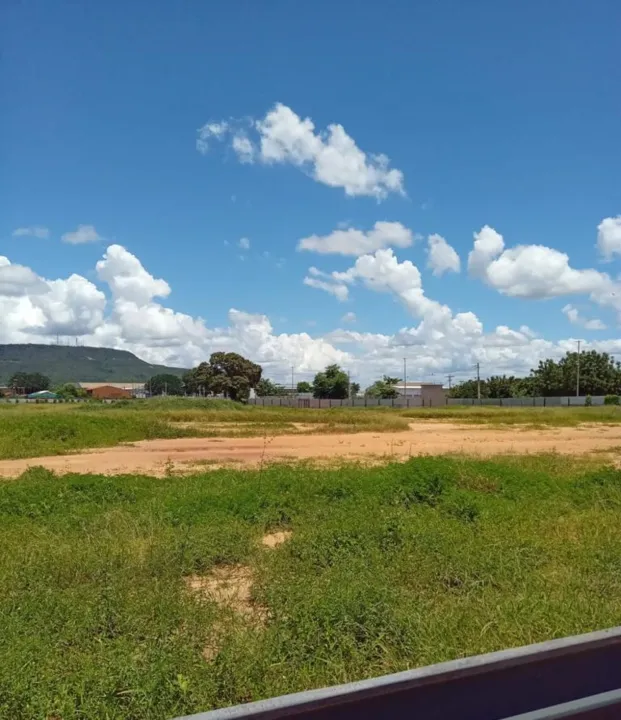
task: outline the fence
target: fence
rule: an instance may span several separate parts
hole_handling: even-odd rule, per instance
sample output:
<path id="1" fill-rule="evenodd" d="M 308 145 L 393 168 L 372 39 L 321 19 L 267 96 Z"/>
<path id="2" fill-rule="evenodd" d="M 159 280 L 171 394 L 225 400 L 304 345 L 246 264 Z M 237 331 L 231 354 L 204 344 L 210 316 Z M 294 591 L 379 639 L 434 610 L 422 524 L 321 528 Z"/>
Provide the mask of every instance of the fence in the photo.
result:
<path id="1" fill-rule="evenodd" d="M 418 408 L 422 407 L 465 406 L 540 407 L 563 407 L 584 406 L 586 402 L 586 396 L 542 397 L 498 398 L 444 398 L 435 400 L 431 397 L 417 396 L 406 398 L 401 397 L 389 399 L 357 398 L 338 400 L 308 398 L 268 396 L 251 399 L 247 403 L 262 406 L 273 406 L 303 408 L 373 407 Z M 605 396 L 591 396 L 591 403 L 594 407 L 604 405 Z"/>
<path id="2" fill-rule="evenodd" d="M 564 396 L 560 397 L 532 397 L 510 398 L 447 398 L 446 405 L 470 405 L 516 407 L 562 407 L 585 406 L 586 402 L 586 396 Z M 600 406 L 604 405 L 605 396 L 591 396 L 591 404 L 594 406 Z"/>
<path id="3" fill-rule="evenodd" d="M 407 398 L 400 397 L 392 399 L 359 398 L 345 399 L 325 399 L 269 396 L 250 399 L 247 403 L 260 406 L 273 406 L 303 408 L 318 408 L 359 407 L 396 407 L 400 408 L 413 407 L 440 407 L 446 404 L 445 398 L 434 403 L 432 398 L 420 396 L 415 396 Z"/>
<path id="4" fill-rule="evenodd" d="M 621 717 L 621 627 L 473 657 L 338 686 L 290 695 L 191 716 L 184 720 L 230 720 L 236 719 L 270 720 L 302 717 L 306 720 L 380 720 L 386 718 L 418 718 L 429 720 L 549 720 L 561 718 L 617 719 Z"/>
<path id="5" fill-rule="evenodd" d="M 119 401 L 115 399 L 100 399 L 94 400 L 91 398 L 53 398 L 51 399 L 15 397 L 4 398 L 0 397 L 0 403 L 5 404 L 52 404 L 75 403 L 87 403 L 100 402 L 109 404 Z"/>

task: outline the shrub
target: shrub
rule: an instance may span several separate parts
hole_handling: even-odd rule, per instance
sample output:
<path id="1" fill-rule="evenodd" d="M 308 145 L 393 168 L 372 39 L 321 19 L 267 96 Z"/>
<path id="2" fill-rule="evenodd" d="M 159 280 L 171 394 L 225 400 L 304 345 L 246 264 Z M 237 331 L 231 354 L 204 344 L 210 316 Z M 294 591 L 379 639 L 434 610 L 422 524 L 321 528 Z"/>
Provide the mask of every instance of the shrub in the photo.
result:
<path id="1" fill-rule="evenodd" d="M 619 405 L 620 403 L 620 399 L 618 395 L 606 395 L 604 399 L 604 404 L 607 405 Z"/>
<path id="2" fill-rule="evenodd" d="M 585 396 L 585 406 L 589 406 L 588 407 L 592 406 L 592 398 L 590 394 Z"/>

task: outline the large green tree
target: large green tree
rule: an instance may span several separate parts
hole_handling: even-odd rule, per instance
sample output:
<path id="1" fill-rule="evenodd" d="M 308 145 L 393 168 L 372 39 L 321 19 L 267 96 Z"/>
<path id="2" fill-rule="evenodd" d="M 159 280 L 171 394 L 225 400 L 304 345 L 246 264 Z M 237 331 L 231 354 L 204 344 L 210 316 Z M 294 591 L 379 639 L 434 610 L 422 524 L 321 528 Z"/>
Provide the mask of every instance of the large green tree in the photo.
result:
<path id="1" fill-rule="evenodd" d="M 23 392 L 27 394 L 49 389 L 50 385 L 50 379 L 46 376 L 37 372 L 33 373 L 17 372 L 10 378 L 9 385 L 12 388 L 17 392 Z"/>
<path id="2" fill-rule="evenodd" d="M 300 393 L 309 393 L 313 392 L 313 387 L 311 383 L 307 381 L 301 381 L 297 383 L 297 392 Z"/>
<path id="3" fill-rule="evenodd" d="M 184 385 L 182 379 L 177 376 L 166 373 L 158 374 L 152 377 L 147 382 L 145 386 L 149 393 L 153 396 L 165 395 L 174 396 L 180 396 L 184 394 Z"/>
<path id="4" fill-rule="evenodd" d="M 581 352 L 579 362 L 579 383 L 580 395 L 595 395 L 618 394 L 620 390 L 620 367 L 608 353 L 600 353 L 592 350 Z M 562 378 L 562 394 L 573 395 L 576 391 L 578 376 L 578 355 L 575 351 L 567 354 L 558 363 Z"/>
<path id="5" fill-rule="evenodd" d="M 256 388 L 261 379 L 262 367 L 236 353 L 215 352 L 210 357 L 209 362 L 204 362 L 183 375 L 183 382 L 189 394 L 212 395 L 222 395 L 236 401 L 242 401 L 247 400 L 251 388 Z"/>
<path id="6" fill-rule="evenodd" d="M 323 372 L 317 373 L 313 381 L 313 394 L 315 398 L 326 399 L 346 399 L 349 395 L 350 386 L 348 374 L 336 364 L 326 366 Z"/>
<path id="7" fill-rule="evenodd" d="M 378 380 L 366 389 L 365 394 L 368 398 L 383 399 L 395 399 L 399 394 L 396 388 L 397 385 L 400 381 L 400 379 L 384 375 L 382 379 Z"/>

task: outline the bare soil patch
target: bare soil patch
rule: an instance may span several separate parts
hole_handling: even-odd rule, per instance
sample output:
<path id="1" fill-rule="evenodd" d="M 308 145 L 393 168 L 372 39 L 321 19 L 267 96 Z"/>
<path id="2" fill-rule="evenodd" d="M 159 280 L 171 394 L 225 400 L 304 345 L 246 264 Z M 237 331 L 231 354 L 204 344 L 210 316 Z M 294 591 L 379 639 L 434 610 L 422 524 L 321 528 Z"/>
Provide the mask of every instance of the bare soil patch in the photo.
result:
<path id="1" fill-rule="evenodd" d="M 252 589 L 254 581 L 254 575 L 251 568 L 241 565 L 215 567 L 208 575 L 194 575 L 184 578 L 188 592 L 198 599 L 205 599 L 216 603 L 223 608 L 228 608 L 248 622 L 255 626 L 260 626 L 264 624 L 267 618 L 267 612 L 265 608 L 252 601 Z M 222 622 L 218 621 L 212 626 L 211 631 L 202 651 L 203 658 L 208 662 L 213 661 L 221 649 L 225 628 Z"/>
<path id="2" fill-rule="evenodd" d="M 251 592 L 254 579 L 252 570 L 248 567 L 241 565 L 215 567 L 208 575 L 193 575 L 185 578 L 186 587 L 192 594 L 215 602 L 221 606 L 230 608 L 239 614 L 248 617 L 254 617 L 258 612 L 256 606 L 252 602 Z"/>
<path id="3" fill-rule="evenodd" d="M 262 544 L 264 547 L 272 549 L 286 542 L 290 539 L 292 535 L 292 531 L 278 531 L 266 534 L 262 537 Z"/>
<path id="4" fill-rule="evenodd" d="M 268 437 L 218 438 L 188 438 L 141 441 L 128 446 L 92 450 L 70 455 L 0 461 L 0 476 L 13 477 L 34 466 L 43 466 L 60 473 L 101 473 L 106 474 L 143 473 L 151 475 L 163 475 L 169 472 L 221 467 L 229 465 L 256 467 L 269 462 L 303 460 L 335 461 L 351 460 L 364 461 L 399 460 L 418 455 L 458 453 L 480 456 L 551 452 L 574 455 L 595 452 L 617 452 L 621 443 L 621 425 L 594 425 L 571 427 L 530 428 L 526 426 L 493 427 L 478 425 L 441 422 L 412 422 L 408 431 L 384 433 L 375 431 L 352 434 L 282 434 Z"/>

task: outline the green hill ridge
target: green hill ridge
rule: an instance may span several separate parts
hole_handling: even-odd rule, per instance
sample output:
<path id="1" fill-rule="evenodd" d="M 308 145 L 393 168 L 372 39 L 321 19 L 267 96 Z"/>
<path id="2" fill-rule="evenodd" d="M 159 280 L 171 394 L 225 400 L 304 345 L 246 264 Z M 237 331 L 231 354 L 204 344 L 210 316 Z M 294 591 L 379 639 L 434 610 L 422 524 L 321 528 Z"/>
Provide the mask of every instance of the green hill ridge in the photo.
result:
<path id="1" fill-rule="evenodd" d="M 180 376 L 186 370 L 182 368 L 149 364 L 130 352 L 108 348 L 34 344 L 0 344 L 0 385 L 6 385 L 13 374 L 20 371 L 27 372 L 39 372 L 49 377 L 53 385 L 66 382 L 142 382 L 157 374 L 165 372 Z"/>

